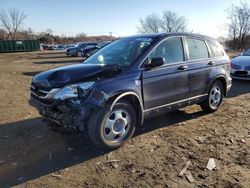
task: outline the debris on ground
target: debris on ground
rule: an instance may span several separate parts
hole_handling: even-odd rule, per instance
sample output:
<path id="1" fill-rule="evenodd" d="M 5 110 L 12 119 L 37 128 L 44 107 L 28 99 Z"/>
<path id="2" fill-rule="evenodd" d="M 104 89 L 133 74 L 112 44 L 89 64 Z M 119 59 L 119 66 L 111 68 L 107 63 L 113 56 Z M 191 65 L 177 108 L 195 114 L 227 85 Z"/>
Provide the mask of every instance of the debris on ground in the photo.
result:
<path id="1" fill-rule="evenodd" d="M 117 160 L 113 159 L 115 160 L 108 160 L 107 163 L 111 163 L 118 162 L 121 160 Z"/>
<path id="2" fill-rule="evenodd" d="M 43 135 L 38 135 L 40 136 L 36 136 L 35 139 L 40 139 L 44 137 Z"/>
<path id="3" fill-rule="evenodd" d="M 107 160 L 110 160 L 111 158 L 112 152 L 110 152 L 107 157 Z"/>
<path id="4" fill-rule="evenodd" d="M 132 164 L 128 164 L 130 165 L 125 165 L 126 170 L 128 170 L 131 174 L 132 172 L 132 174 L 136 172 L 136 170 L 133 166 L 135 165 Z"/>
<path id="5" fill-rule="evenodd" d="M 203 144 L 205 142 L 205 138 L 203 137 L 200 137 L 196 138 L 196 141 L 201 144 Z"/>
<path id="6" fill-rule="evenodd" d="M 187 161 L 184 167 L 180 172 L 178 175 L 180 177 L 182 177 L 184 175 L 188 168 L 191 163 L 191 161 Z"/>
<path id="7" fill-rule="evenodd" d="M 228 140 L 233 144 L 235 144 L 235 141 L 231 138 Z"/>
<path id="8" fill-rule="evenodd" d="M 134 147 L 134 145 L 128 145 L 128 148 L 130 148 Z"/>
<path id="9" fill-rule="evenodd" d="M 20 177 L 16 180 L 21 181 L 25 180 L 24 179 L 24 177 Z"/>
<path id="10" fill-rule="evenodd" d="M 245 139 L 241 139 L 240 142 L 242 143 L 246 143 L 246 140 Z"/>
<path id="11" fill-rule="evenodd" d="M 157 139 L 159 137 L 156 135 L 154 135 L 151 137 Z"/>
<path id="12" fill-rule="evenodd" d="M 113 166 L 115 169 L 118 168 L 119 165 L 116 163 L 114 163 Z"/>
<path id="13" fill-rule="evenodd" d="M 238 182 L 240 181 L 239 177 L 235 176 L 233 176 L 233 179 Z"/>
<path id="14" fill-rule="evenodd" d="M 10 137 L 10 135 L 6 135 L 4 136 L 0 136 L 0 138 L 6 139 Z"/>
<path id="15" fill-rule="evenodd" d="M 216 169 L 216 165 L 215 160 L 214 158 L 210 158 L 207 164 L 206 169 L 208 169 L 210 171 L 214 169 L 215 167 Z"/>
<path id="16" fill-rule="evenodd" d="M 54 177 L 61 179 L 62 175 L 58 174 L 56 174 L 52 173 L 51 176 Z"/>
<path id="17" fill-rule="evenodd" d="M 187 178 L 190 183 L 194 183 L 194 179 L 190 171 L 188 169 L 185 173 L 186 178 Z"/>
<path id="18" fill-rule="evenodd" d="M 70 147 L 69 146 L 68 151 L 71 151 L 75 149 Z"/>

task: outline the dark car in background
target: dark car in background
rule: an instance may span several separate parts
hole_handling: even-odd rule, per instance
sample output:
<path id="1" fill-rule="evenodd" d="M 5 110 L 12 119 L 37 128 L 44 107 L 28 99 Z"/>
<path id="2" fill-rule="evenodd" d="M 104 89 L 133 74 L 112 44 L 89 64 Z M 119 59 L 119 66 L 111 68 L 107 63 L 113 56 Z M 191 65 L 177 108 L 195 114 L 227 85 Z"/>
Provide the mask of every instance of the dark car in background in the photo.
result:
<path id="1" fill-rule="evenodd" d="M 94 46 L 99 44 L 96 42 L 81 42 L 79 43 L 78 43 L 73 47 L 68 48 L 66 51 L 66 55 L 69 56 L 77 56 L 79 57 L 83 55 L 83 52 L 85 48 L 89 46 Z"/>
<path id="2" fill-rule="evenodd" d="M 50 122 L 55 122 L 60 126 L 69 131 L 75 133 L 82 130 L 87 130 L 90 138 L 97 146 L 108 149 L 113 149 L 119 147 L 132 137 L 137 125 L 143 124 L 144 119 L 166 113 L 193 104 L 199 104 L 205 112 L 213 112 L 219 109 L 223 100 L 231 86 L 230 69 L 230 62 L 228 57 L 222 47 L 215 39 L 202 35 L 183 33 L 165 33 L 157 34 L 133 36 L 119 39 L 99 50 L 87 59 L 83 63 L 56 68 L 38 74 L 32 79 L 31 88 L 30 104 L 39 110 L 40 114 Z"/>
<path id="3" fill-rule="evenodd" d="M 236 57 L 231 60 L 231 77 L 234 79 L 246 80 L 250 80 L 250 48 L 244 52 L 239 56 Z"/>
<path id="4" fill-rule="evenodd" d="M 91 56 L 91 55 L 105 46 L 112 42 L 113 41 L 104 41 L 106 42 L 102 42 L 97 45 L 89 46 L 85 47 L 83 50 L 82 56 L 83 58 Z"/>

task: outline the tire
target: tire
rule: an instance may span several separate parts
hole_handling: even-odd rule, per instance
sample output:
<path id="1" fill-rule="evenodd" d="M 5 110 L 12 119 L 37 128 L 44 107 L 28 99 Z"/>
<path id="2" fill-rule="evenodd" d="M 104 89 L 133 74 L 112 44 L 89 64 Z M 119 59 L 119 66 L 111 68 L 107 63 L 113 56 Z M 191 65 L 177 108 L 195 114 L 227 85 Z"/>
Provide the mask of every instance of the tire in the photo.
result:
<path id="1" fill-rule="evenodd" d="M 210 113 L 217 111 L 220 107 L 222 103 L 224 95 L 224 88 L 222 82 L 218 81 L 215 81 L 212 85 L 209 90 L 208 95 L 205 101 L 200 105 L 203 110 L 204 111 Z"/>
<path id="2" fill-rule="evenodd" d="M 94 113 L 90 118 L 88 125 L 88 133 L 90 138 L 94 144 L 102 149 L 107 150 L 112 150 L 117 148 L 121 146 L 128 140 L 133 136 L 135 130 L 137 119 L 136 113 L 134 109 L 131 104 L 125 101 L 118 101 L 114 106 L 112 110 L 108 110 L 108 108 L 103 108 Z"/>
<path id="3" fill-rule="evenodd" d="M 81 57 L 82 56 L 82 52 L 81 51 L 77 51 L 76 55 L 77 57 Z"/>
<path id="4" fill-rule="evenodd" d="M 85 58 L 86 56 L 87 58 L 91 56 L 90 53 L 91 52 L 89 52 L 85 54 Z"/>

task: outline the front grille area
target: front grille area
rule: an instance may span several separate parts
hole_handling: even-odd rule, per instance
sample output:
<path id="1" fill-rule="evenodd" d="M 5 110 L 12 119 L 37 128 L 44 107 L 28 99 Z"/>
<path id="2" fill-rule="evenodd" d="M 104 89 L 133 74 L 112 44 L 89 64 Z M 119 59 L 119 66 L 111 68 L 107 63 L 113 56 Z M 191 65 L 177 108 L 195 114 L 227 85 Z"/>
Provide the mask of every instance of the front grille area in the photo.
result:
<path id="1" fill-rule="evenodd" d="M 37 96 L 38 97 L 42 98 L 46 96 L 48 93 L 48 91 L 42 90 L 37 87 L 36 87 L 33 85 L 31 85 L 30 90 L 32 94 Z"/>
<path id="2" fill-rule="evenodd" d="M 245 76 L 249 73 L 246 71 L 235 71 L 234 75 L 235 74 L 237 76 Z"/>
<path id="3" fill-rule="evenodd" d="M 40 89 L 37 87 L 36 87 L 32 84 L 30 88 L 31 93 L 31 97 L 38 101 L 39 102 L 46 105 L 51 105 L 55 102 L 54 101 L 50 99 L 46 99 L 45 97 L 46 97 L 49 91 L 44 90 Z"/>

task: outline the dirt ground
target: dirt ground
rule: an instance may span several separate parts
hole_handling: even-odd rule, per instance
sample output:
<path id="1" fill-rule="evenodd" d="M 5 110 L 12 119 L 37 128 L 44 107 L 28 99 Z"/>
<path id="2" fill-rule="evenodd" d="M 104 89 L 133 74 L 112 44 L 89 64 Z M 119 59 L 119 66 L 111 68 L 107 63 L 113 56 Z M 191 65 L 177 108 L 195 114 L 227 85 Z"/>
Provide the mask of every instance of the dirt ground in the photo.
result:
<path id="1" fill-rule="evenodd" d="M 189 107 L 158 117 L 146 120 L 143 126 L 138 127 L 135 136 L 124 146 L 112 152 L 106 153 L 92 145 L 85 133 L 75 136 L 69 136 L 50 130 L 41 119 L 36 110 L 28 105 L 29 91 L 29 85 L 33 76 L 41 71 L 63 65 L 80 62 L 82 58 L 68 58 L 63 53 L 45 52 L 32 52 L 30 53 L 20 53 L 0 54 L 0 187 L 16 186 L 21 187 L 160 187 L 223 187 L 227 188 L 250 187 L 250 82 L 244 81 L 234 81 L 229 96 L 225 99 L 221 109 L 215 113 L 211 114 L 203 113 L 198 105 Z M 188 161 L 192 161 L 187 170 L 192 174 L 194 182 L 190 183 L 187 178 L 187 173 L 180 177 L 178 175 Z M 210 171 L 205 169 L 209 158 L 215 158 L 216 168 Z"/>

